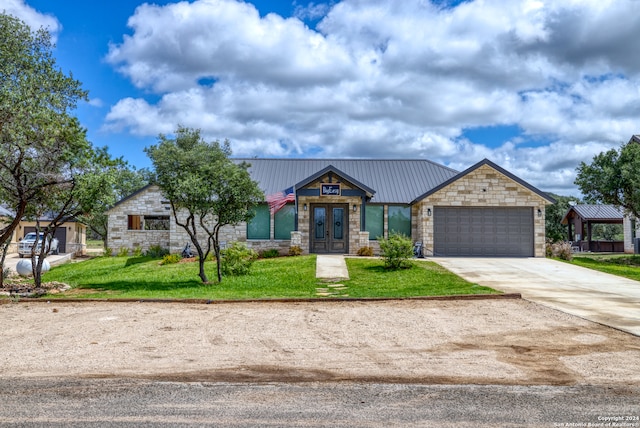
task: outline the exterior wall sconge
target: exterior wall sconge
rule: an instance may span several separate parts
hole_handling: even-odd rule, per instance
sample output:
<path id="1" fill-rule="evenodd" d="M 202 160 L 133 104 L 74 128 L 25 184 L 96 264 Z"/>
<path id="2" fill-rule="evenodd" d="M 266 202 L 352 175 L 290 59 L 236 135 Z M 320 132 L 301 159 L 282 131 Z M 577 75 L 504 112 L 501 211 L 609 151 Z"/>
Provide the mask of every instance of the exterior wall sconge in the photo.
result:
<path id="1" fill-rule="evenodd" d="M 542 212 L 540 208 L 539 209 L 538 207 L 537 212 L 538 217 L 541 217 L 542 216 Z"/>
<path id="2" fill-rule="evenodd" d="M 303 205 L 303 211 L 307 211 L 307 205 L 305 202 Z"/>
<path id="3" fill-rule="evenodd" d="M 428 208 L 427 211 L 427 216 L 430 217 L 431 217 L 432 213 L 432 212 L 431 208 Z"/>
<path id="4" fill-rule="evenodd" d="M 356 212 L 357 212 L 357 205 L 354 204 L 353 207 L 353 211 Z"/>

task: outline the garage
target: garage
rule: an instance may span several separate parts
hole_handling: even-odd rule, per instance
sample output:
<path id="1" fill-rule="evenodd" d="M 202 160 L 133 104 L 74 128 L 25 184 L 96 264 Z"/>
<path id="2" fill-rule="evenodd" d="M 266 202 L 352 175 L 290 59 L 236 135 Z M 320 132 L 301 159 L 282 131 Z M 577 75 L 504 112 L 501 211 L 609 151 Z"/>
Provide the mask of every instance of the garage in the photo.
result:
<path id="1" fill-rule="evenodd" d="M 67 233 L 67 229 L 64 227 L 58 227 L 54 233 L 54 237 L 59 240 L 58 247 L 58 253 L 66 253 Z M 35 227 L 24 226 L 24 231 L 25 237 L 29 233 L 37 231 Z"/>
<path id="2" fill-rule="evenodd" d="M 436 207 L 434 209 L 434 255 L 439 256 L 534 257 L 534 227 L 533 208 L 529 207 Z"/>

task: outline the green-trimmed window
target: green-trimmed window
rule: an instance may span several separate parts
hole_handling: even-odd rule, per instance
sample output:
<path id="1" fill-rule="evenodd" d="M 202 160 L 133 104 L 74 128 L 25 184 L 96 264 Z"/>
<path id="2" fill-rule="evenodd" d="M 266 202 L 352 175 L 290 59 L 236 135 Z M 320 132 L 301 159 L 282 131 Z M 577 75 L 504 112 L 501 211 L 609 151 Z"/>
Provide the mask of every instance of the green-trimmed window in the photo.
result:
<path id="1" fill-rule="evenodd" d="M 274 218 L 274 239 L 278 239 L 287 240 L 291 239 L 291 232 L 295 230 L 295 204 L 287 204 L 282 208 L 275 213 Z"/>
<path id="2" fill-rule="evenodd" d="M 377 240 L 378 237 L 384 237 L 384 205 L 366 205 L 365 210 L 366 222 L 366 229 L 369 233 L 369 240 Z"/>
<path id="3" fill-rule="evenodd" d="M 266 240 L 270 239 L 270 212 L 267 204 L 262 204 L 254 207 L 254 216 L 247 224 L 247 239 L 262 240 Z"/>
<path id="4" fill-rule="evenodd" d="M 394 233 L 399 233 L 403 234 L 408 237 L 411 237 L 411 207 L 405 206 L 388 206 L 388 226 L 389 234 Z"/>

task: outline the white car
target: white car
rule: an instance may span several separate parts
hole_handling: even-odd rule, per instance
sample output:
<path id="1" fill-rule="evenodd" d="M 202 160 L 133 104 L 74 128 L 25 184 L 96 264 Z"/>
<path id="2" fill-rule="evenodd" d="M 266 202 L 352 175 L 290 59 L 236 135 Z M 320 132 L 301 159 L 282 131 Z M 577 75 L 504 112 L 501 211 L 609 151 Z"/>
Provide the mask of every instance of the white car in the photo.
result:
<path id="1" fill-rule="evenodd" d="M 31 252 L 34 245 L 36 241 L 36 232 L 30 232 L 20 241 L 18 245 L 18 249 L 19 257 L 22 258 L 26 255 L 31 257 Z M 59 240 L 55 238 L 50 238 L 46 247 L 46 254 L 58 254 L 58 246 Z M 36 248 L 36 253 L 40 253 L 41 246 L 43 239 L 44 234 L 40 232 L 40 236 Z"/>

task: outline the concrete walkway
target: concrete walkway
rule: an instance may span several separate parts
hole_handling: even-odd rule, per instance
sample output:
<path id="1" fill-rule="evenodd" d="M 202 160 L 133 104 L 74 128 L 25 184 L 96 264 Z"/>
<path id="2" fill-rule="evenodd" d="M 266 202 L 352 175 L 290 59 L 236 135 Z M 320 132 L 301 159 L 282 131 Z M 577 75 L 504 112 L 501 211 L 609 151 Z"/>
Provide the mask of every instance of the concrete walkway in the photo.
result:
<path id="1" fill-rule="evenodd" d="M 640 336 L 640 282 L 549 259 L 541 258 L 437 258 L 431 260 L 469 281 L 503 291 L 521 293 L 523 298 L 552 308 Z"/>
<path id="2" fill-rule="evenodd" d="M 316 264 L 316 277 L 320 279 L 343 280 L 349 279 L 349 276 L 344 255 L 317 255 Z"/>

